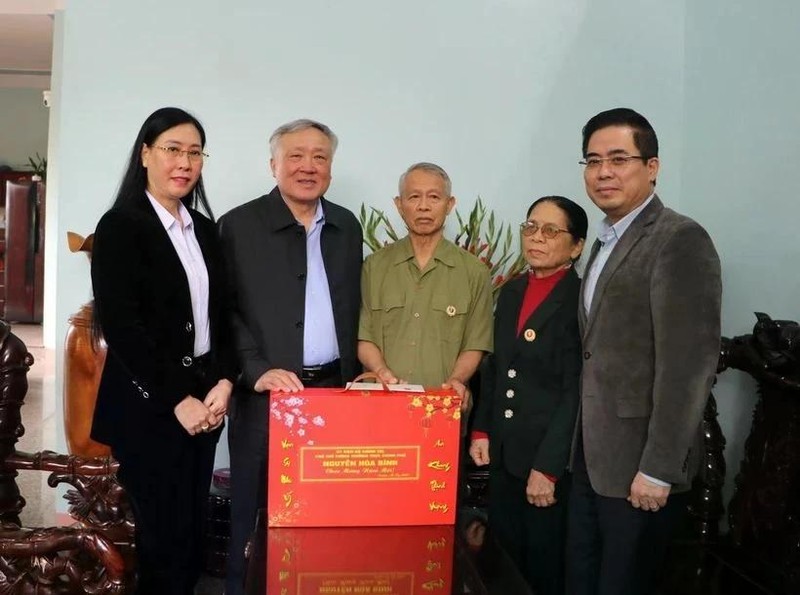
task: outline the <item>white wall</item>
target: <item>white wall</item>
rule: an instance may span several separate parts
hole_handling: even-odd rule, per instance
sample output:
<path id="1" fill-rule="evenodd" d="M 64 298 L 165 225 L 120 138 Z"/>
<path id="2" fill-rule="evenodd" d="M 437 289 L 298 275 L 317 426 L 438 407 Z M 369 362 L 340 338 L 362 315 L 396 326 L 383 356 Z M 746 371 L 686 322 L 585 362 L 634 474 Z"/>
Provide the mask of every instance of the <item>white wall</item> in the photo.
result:
<path id="1" fill-rule="evenodd" d="M 42 105 L 42 90 L 27 88 L 0 88 L 0 165 L 8 165 L 16 169 L 30 170 L 28 159 L 37 153 L 41 156 L 46 156 L 48 143 L 48 109 Z"/>
<path id="2" fill-rule="evenodd" d="M 797 158 L 800 153 L 800 124 L 796 113 L 800 102 L 800 71 L 797 67 L 797 57 L 800 53 L 800 4 L 792 0 L 771 1 L 768 9 L 744 0 L 712 0 L 687 4 L 686 66 L 686 113 L 683 140 L 684 147 L 682 209 L 705 224 L 721 254 L 723 269 L 723 334 L 730 337 L 750 333 L 755 322 L 754 311 L 764 311 L 778 319 L 800 320 L 800 275 L 797 268 L 800 255 L 797 230 L 800 219 L 800 205 L 796 193 Z M 750 376 L 731 370 L 721 375 L 715 392 L 723 431 L 728 441 L 726 452 L 728 471 L 725 493 L 728 501 L 751 422 L 756 389 Z"/>
<path id="3" fill-rule="evenodd" d="M 58 316 L 57 302 L 59 278 L 57 274 L 62 253 L 66 251 L 66 237 L 60 221 L 61 201 L 57 198 L 62 195 L 65 203 L 69 202 L 67 198 L 68 194 L 60 194 L 61 183 L 60 172 L 63 152 L 61 142 L 61 89 L 63 77 L 63 40 L 64 18 L 63 10 L 57 10 L 53 17 L 53 49 L 51 85 L 51 96 L 49 112 L 49 140 L 47 153 L 48 163 L 48 181 L 46 189 L 47 216 L 45 222 L 45 257 L 43 311 L 43 342 L 48 349 L 60 349 L 65 338 L 64 326 Z M 60 375 L 56 386 L 62 386 L 62 379 Z"/>
<path id="4" fill-rule="evenodd" d="M 57 258 L 54 335 L 62 342 L 68 315 L 90 296 L 86 259 L 66 252 L 65 231 L 90 232 L 111 199 L 131 144 L 143 119 L 155 108 L 173 103 L 194 111 L 206 125 L 211 156 L 204 173 L 217 215 L 269 189 L 266 138 L 279 123 L 298 117 L 315 117 L 333 126 L 341 141 L 329 197 L 355 210 L 362 202 L 390 210 L 398 174 L 411 162 L 424 159 L 440 162 L 454 179 L 454 191 L 466 209 L 479 193 L 506 222 L 517 222 L 534 197 L 557 192 L 580 200 L 595 222 L 600 216 L 584 195 L 579 167 L 580 129 L 587 118 L 608 106 L 627 105 L 645 113 L 660 135 L 662 167 L 658 191 L 666 203 L 696 218 L 710 230 L 722 257 L 724 278 L 724 333 L 730 336 L 750 332 L 753 310 L 762 309 L 778 317 L 796 319 L 800 284 L 795 227 L 800 211 L 792 186 L 800 135 L 795 112 L 800 102 L 800 72 L 797 68 L 799 7 L 793 0 L 776 0 L 767 11 L 742 0 L 713 0 L 703 3 L 643 1 L 547 3 L 542 0 L 410 1 L 400 4 L 360 0 L 335 3 L 313 0 L 297 5 L 241 0 L 233 11 L 228 3 L 142 0 L 135 3 L 70 2 L 64 16 L 62 69 L 54 60 L 54 93 L 60 92 L 52 123 L 51 174 L 48 211 L 58 215 L 48 233 L 48 263 Z M 754 386 L 743 374 L 725 372 L 716 391 L 723 429 L 728 440 L 728 496 L 750 422 Z"/>
<path id="5" fill-rule="evenodd" d="M 598 217 L 583 191 L 580 168 L 580 127 L 598 110 L 626 104 L 646 112 L 661 135 L 665 172 L 659 183 L 667 203 L 678 205 L 682 148 L 684 3 L 653 0 L 603 5 L 585 0 L 563 3 L 528 0 L 439 1 L 411 0 L 402 3 L 310 0 L 299 4 L 242 0 L 238 3 L 143 0 L 133 3 L 100 3 L 75 0 L 65 10 L 58 133 L 59 177 L 55 200 L 59 201 L 55 325 L 60 342 L 65 334 L 67 318 L 91 293 L 85 258 L 66 253 L 65 231 L 90 232 L 111 201 L 133 139 L 146 115 L 160 106 L 174 104 L 193 110 L 207 128 L 211 158 L 203 170 L 213 207 L 217 214 L 271 189 L 266 139 L 277 125 L 298 117 L 313 117 L 328 123 L 341 137 L 329 197 L 355 210 L 362 203 L 389 209 L 399 175 L 412 161 L 433 160 L 446 167 L 454 181 L 454 191 L 467 209 L 479 193 L 506 221 L 517 223 L 534 197 L 558 192 L 579 199 L 597 221 Z"/>

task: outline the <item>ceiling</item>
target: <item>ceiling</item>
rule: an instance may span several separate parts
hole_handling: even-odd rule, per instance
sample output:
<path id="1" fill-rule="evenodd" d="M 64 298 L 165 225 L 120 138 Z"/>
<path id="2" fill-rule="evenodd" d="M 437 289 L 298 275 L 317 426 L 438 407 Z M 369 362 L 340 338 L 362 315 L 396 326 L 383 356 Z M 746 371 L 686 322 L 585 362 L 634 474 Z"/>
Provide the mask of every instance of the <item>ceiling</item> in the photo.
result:
<path id="1" fill-rule="evenodd" d="M 0 0 L 0 88 L 17 87 L 45 89 L 50 88 L 50 75 L 52 59 L 53 13 L 59 3 L 54 1 L 28 0 L 21 2 L 10 0 Z"/>

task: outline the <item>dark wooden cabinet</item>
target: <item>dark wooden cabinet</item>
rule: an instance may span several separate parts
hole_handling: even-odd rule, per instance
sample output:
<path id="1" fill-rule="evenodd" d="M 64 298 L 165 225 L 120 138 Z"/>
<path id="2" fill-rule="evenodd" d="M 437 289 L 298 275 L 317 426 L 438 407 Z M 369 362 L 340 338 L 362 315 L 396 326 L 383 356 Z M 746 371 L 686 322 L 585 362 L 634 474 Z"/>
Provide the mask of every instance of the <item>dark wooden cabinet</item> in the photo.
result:
<path id="1" fill-rule="evenodd" d="M 17 182 L 30 182 L 33 176 L 32 172 L 25 172 L 9 170 L 0 171 L 0 317 L 4 316 L 5 311 L 6 291 L 5 272 L 6 250 L 6 244 L 5 240 L 6 232 L 6 218 L 5 214 L 6 200 L 6 182 L 10 181 Z"/>
<path id="2" fill-rule="evenodd" d="M 44 187 L 42 183 L 28 180 L 19 182 L 6 181 L 5 186 L 5 247 L 3 258 L 4 318 L 9 321 L 31 323 L 42 322 L 44 263 Z"/>
<path id="3" fill-rule="evenodd" d="M 27 183 L 31 182 L 34 173 L 30 171 L 22 171 L 6 170 L 4 171 L 0 171 L 0 208 L 5 207 L 6 187 L 6 182 Z"/>

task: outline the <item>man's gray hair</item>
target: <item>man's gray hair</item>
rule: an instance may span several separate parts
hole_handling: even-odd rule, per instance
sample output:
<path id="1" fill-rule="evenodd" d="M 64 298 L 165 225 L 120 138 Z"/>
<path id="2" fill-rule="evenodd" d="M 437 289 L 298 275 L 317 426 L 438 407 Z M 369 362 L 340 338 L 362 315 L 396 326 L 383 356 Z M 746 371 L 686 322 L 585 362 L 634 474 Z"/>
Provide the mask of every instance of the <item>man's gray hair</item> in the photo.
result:
<path id="1" fill-rule="evenodd" d="M 275 157 L 279 142 L 284 135 L 312 128 L 321 132 L 330 140 L 331 146 L 331 154 L 334 155 L 338 145 L 338 139 L 334 132 L 326 125 L 310 119 L 297 119 L 280 126 L 274 131 L 269 140 L 270 153 L 272 157 Z"/>
<path id="2" fill-rule="evenodd" d="M 452 195 L 452 186 L 450 178 L 444 169 L 438 165 L 430 162 L 421 162 L 411 165 L 400 177 L 398 187 L 399 195 L 402 195 L 405 181 L 408 175 L 414 171 L 423 171 L 438 175 L 442 178 L 445 184 L 445 192 L 448 198 Z"/>

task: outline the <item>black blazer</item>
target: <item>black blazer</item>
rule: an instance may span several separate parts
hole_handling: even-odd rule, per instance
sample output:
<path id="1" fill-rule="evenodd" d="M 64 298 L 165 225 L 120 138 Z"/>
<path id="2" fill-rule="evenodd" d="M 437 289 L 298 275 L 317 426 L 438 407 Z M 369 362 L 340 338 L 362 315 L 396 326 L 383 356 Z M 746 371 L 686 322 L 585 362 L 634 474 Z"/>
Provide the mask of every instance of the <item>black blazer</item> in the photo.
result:
<path id="1" fill-rule="evenodd" d="M 305 229 L 295 219 L 276 187 L 270 193 L 235 208 L 220 219 L 219 229 L 228 270 L 232 326 L 242 372 L 239 387 L 251 392 L 259 377 L 269 369 L 278 368 L 300 372 L 303 366 L 303 331 L 305 308 L 305 280 L 307 265 Z M 359 366 L 356 355 L 357 330 L 360 305 L 360 273 L 363 253 L 361 227 L 351 211 L 322 198 L 325 221 L 321 234 L 321 249 L 329 285 L 341 363 L 343 380 L 351 380 L 358 372 Z"/>
<path id="2" fill-rule="evenodd" d="M 557 477 L 561 476 L 567 466 L 572 436 L 578 410 L 581 361 L 581 347 L 577 316 L 580 280 L 574 270 L 570 270 L 526 321 L 520 334 L 516 334 L 517 322 L 528 280 L 525 275 L 513 279 L 501 290 L 495 313 L 495 340 L 494 353 L 485 359 L 481 371 L 481 388 L 473 429 L 489 433 L 491 466 L 496 467 L 502 465 L 514 476 L 526 479 L 532 469 Z"/>
<path id="3" fill-rule="evenodd" d="M 174 407 L 195 390 L 196 378 L 191 369 L 194 341 L 193 317 L 188 282 L 184 269 L 164 227 L 145 195 L 135 206 L 111 209 L 103 215 L 95 231 L 91 270 L 95 303 L 94 308 L 109 348 L 99 388 L 91 435 L 94 439 L 118 448 L 150 441 L 157 436 L 162 449 L 165 441 L 191 438 L 174 416 Z M 211 351 L 211 372 L 208 376 L 212 386 L 222 377 L 235 381 L 235 361 L 225 314 L 225 274 L 214 223 L 198 212 L 190 209 L 197 239 L 202 251 L 209 277 L 209 308 Z M 202 400 L 206 394 L 192 394 Z"/>

